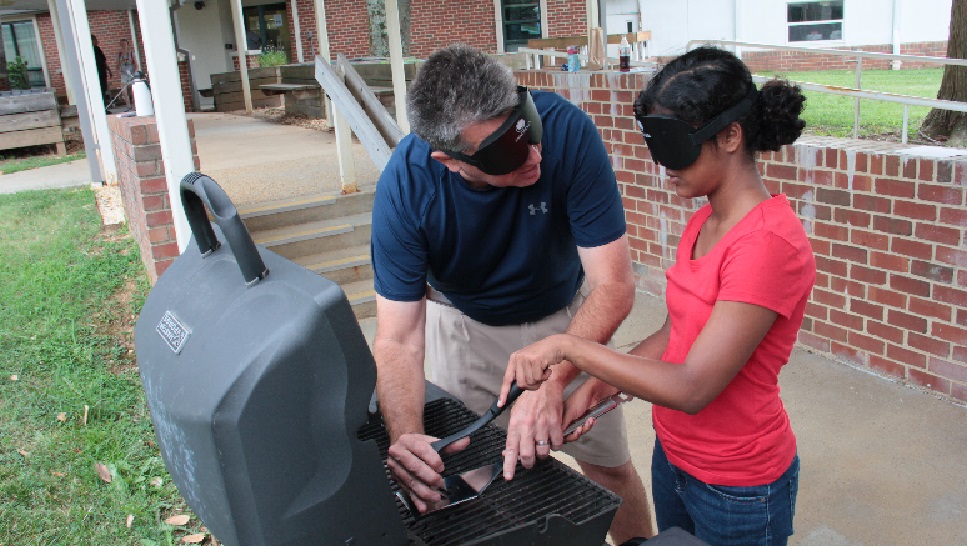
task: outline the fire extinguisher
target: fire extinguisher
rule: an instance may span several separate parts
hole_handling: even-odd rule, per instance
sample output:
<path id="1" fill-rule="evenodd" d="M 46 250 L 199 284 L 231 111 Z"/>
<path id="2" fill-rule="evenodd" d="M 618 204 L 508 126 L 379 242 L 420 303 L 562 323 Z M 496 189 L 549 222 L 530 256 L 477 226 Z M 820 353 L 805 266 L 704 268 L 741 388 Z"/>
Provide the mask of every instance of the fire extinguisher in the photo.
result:
<path id="1" fill-rule="evenodd" d="M 132 87 L 132 93 L 134 98 L 135 112 L 137 116 L 150 116 L 154 114 L 152 99 L 149 88 L 141 71 L 137 71 L 134 75 L 131 85 Z"/>

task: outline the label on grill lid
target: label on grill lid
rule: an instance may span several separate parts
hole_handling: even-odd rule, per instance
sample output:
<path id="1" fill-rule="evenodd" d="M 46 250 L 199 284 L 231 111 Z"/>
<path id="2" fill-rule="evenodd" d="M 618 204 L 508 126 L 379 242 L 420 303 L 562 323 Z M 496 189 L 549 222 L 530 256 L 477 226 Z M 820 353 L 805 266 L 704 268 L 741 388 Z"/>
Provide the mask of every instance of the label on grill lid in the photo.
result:
<path id="1" fill-rule="evenodd" d="M 172 314 L 170 310 L 167 310 L 156 328 L 156 330 L 174 353 L 179 355 L 192 331 L 184 325 Z"/>

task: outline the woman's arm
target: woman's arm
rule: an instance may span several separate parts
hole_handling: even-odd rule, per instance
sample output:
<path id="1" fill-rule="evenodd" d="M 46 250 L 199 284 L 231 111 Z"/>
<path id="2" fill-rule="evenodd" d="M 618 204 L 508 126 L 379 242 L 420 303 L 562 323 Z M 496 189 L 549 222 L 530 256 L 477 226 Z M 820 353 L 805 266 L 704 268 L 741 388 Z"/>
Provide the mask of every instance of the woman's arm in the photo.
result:
<path id="1" fill-rule="evenodd" d="M 516 352 L 511 356 L 501 393 L 501 401 L 506 396 L 511 382 L 516 379 L 521 387 L 533 388 L 546 378 L 548 368 L 564 360 L 626 393 L 659 405 L 693 414 L 699 412 L 721 393 L 746 362 L 773 324 L 777 316 L 776 312 L 763 307 L 739 302 L 719 301 L 715 305 L 708 321 L 681 364 L 659 361 L 658 346 L 666 346 L 671 327 L 669 321 L 655 334 L 626 355 L 603 346 L 571 335 L 554 335 Z"/>

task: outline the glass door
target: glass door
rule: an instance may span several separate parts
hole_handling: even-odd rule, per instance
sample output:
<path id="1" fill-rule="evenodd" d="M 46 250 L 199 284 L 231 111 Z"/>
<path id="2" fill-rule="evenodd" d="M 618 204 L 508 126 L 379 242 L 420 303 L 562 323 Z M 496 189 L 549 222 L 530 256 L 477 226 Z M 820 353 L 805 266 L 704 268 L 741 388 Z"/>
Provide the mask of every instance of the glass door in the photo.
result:
<path id="1" fill-rule="evenodd" d="M 251 50 L 279 50 L 288 52 L 290 38 L 286 8 L 286 3 L 281 3 L 244 7 L 243 16 L 246 34 L 247 48 Z"/>

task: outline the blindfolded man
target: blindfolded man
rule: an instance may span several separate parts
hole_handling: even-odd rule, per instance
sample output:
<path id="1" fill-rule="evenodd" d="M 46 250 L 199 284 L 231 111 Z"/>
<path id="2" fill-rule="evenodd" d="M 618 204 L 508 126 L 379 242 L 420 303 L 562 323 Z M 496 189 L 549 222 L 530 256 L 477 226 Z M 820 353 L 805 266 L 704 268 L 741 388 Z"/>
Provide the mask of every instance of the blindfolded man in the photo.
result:
<path id="1" fill-rule="evenodd" d="M 630 311 L 635 290 L 622 203 L 611 164 L 596 127 L 584 112 L 556 94 L 519 88 L 510 69 L 478 50 L 457 44 L 432 54 L 412 82 L 408 96 L 408 114 L 413 130 L 396 148 L 378 183 L 373 214 L 372 255 L 377 296 L 377 331 L 373 349 L 378 371 L 377 394 L 392 442 L 387 463 L 418 509 L 424 511 L 441 497 L 443 463 L 423 428 L 425 360 L 430 380 L 481 414 L 495 401 L 510 354 L 551 334 L 566 332 L 605 344 Z M 611 527 L 613 542 L 654 535 L 644 487 L 631 462 L 621 409 L 599 418 L 590 433 L 584 428 L 564 441 L 562 429 L 587 409 L 588 403 L 565 405 L 566 396 L 585 379 L 574 367 L 561 366 L 538 391 L 524 393 L 501 419 L 508 432 L 503 476 L 510 479 L 519 460 L 527 468 L 556 448 L 573 455 L 587 476 L 621 496 L 624 501 Z M 466 448 L 467 439 L 451 445 L 449 451 Z"/>

